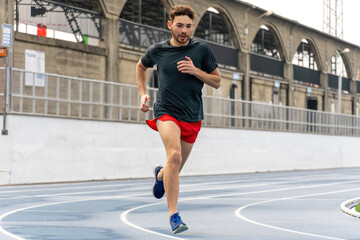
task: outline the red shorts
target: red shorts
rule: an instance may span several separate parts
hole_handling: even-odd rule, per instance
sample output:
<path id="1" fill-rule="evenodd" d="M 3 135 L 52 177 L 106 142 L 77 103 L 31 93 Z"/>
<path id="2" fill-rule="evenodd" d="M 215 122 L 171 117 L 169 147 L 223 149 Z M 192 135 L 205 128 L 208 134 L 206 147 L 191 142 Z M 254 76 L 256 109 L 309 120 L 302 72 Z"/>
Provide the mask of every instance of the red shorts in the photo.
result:
<path id="1" fill-rule="evenodd" d="M 178 125 L 180 129 L 181 133 L 181 139 L 186 142 L 189 143 L 193 143 L 195 142 L 201 127 L 201 121 L 197 122 L 189 122 L 179 121 L 175 118 L 169 115 L 165 114 L 159 118 L 156 118 L 152 120 L 146 120 L 146 122 L 153 130 L 158 131 L 158 129 L 156 123 L 157 120 L 164 121 L 172 121 Z"/>

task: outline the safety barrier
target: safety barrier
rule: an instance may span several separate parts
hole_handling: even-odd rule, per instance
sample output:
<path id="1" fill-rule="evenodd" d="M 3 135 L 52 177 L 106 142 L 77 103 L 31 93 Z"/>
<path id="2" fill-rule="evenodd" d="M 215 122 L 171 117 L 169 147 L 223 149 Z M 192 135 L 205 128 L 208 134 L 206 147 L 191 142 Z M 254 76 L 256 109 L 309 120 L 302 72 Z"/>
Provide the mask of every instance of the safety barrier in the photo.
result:
<path id="1" fill-rule="evenodd" d="M 32 72 L 14 68 L 10 85 L 8 109 L 8 113 L 16 113 L 47 116 L 117 121 L 142 122 L 146 119 L 153 118 L 153 108 L 145 114 L 139 110 L 139 96 L 137 86 L 96 80 L 45 73 Z M 208 96 L 203 96 L 204 112 L 205 117 L 203 122 L 203 126 L 216 127 L 237 128 L 293 132 L 349 136 L 360 136 L 360 118 L 352 115 L 344 115 L 276 105 Z M 157 89 L 153 88 L 148 88 L 153 101 L 156 102 Z"/>

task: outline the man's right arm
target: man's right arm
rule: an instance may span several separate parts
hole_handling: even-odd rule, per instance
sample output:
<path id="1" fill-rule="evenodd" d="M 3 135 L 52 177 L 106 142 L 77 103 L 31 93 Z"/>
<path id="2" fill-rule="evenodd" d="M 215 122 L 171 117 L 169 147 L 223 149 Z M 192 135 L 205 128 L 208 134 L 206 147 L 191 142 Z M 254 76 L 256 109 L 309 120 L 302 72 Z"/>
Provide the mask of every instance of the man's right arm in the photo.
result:
<path id="1" fill-rule="evenodd" d="M 142 63 L 140 59 L 136 66 L 136 77 L 139 91 L 140 99 L 141 97 L 140 104 L 140 110 L 144 112 L 146 112 L 149 110 L 149 106 L 145 103 L 152 100 L 149 98 L 151 97 L 147 94 L 146 85 L 146 71 L 147 69 Z"/>

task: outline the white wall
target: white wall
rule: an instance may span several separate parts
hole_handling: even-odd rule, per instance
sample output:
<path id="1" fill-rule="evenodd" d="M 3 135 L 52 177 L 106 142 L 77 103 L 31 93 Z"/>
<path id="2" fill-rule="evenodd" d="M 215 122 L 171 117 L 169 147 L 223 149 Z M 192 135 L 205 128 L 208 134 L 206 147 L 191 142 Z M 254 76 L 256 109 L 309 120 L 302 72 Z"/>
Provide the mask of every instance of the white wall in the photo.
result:
<path id="1" fill-rule="evenodd" d="M 10 170 L 10 172 L 0 172 L 0 184 L 11 184 L 91 180 L 152 177 L 153 165 L 165 162 L 165 153 L 158 133 L 143 124 L 81 120 L 14 115 L 10 115 L 7 120 L 9 136 L 0 136 L 0 169 Z M 194 175 L 217 174 L 304 169 L 332 168 L 360 166 L 360 138 L 352 137 L 343 137 L 263 131 L 256 131 L 216 128 L 202 128 L 192 153 L 181 175 Z"/>
<path id="2" fill-rule="evenodd" d="M 11 150 L 10 141 L 8 141 L 8 137 L 6 136 L 0 135 L 0 184 L 5 184 L 9 183 L 10 165 L 11 165 L 10 160 L 11 153 L 10 152 Z M 3 128 L 3 115 L 0 115 L 0 124 L 1 128 L 0 133 Z"/>

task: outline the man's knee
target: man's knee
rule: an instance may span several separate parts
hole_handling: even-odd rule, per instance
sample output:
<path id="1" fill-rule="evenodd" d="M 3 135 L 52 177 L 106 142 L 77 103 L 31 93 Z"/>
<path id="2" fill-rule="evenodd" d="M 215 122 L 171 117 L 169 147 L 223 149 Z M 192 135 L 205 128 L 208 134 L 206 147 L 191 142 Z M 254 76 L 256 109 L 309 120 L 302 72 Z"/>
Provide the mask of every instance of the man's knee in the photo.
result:
<path id="1" fill-rule="evenodd" d="M 173 165 L 175 167 L 180 167 L 182 159 L 181 152 L 182 151 L 176 150 L 173 151 L 169 154 L 168 159 L 169 164 Z"/>

